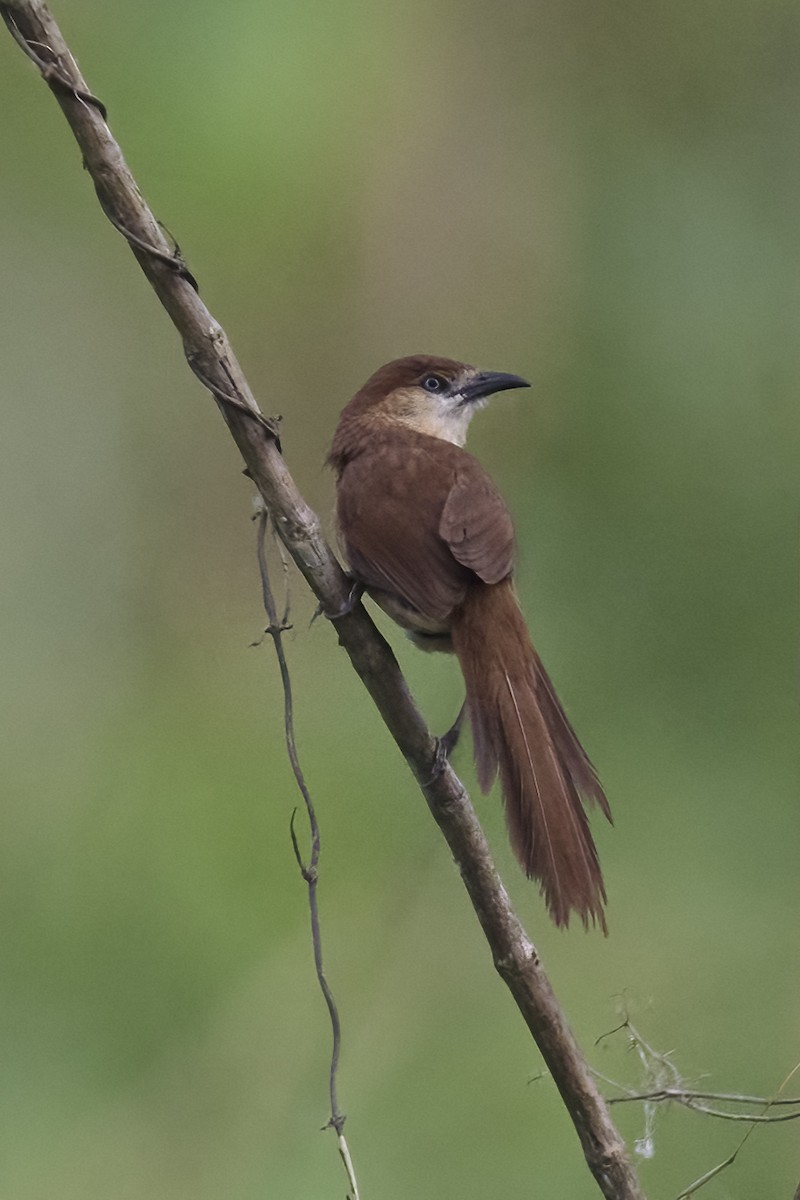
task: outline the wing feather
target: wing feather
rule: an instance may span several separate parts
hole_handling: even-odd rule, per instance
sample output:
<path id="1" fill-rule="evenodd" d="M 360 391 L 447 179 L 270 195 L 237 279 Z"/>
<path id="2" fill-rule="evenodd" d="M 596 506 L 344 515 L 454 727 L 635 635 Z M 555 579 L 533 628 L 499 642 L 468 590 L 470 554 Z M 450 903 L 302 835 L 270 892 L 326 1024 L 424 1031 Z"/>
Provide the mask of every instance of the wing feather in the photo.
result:
<path id="1" fill-rule="evenodd" d="M 395 593 L 428 617 L 445 621 L 455 607 L 463 601 L 467 586 L 477 577 L 490 584 L 509 576 L 513 565 L 513 530 L 509 513 L 494 484 L 478 462 L 459 446 L 409 431 L 393 435 L 347 463 L 337 488 L 337 510 L 344 546 L 352 572 L 369 587 Z"/>
<path id="2" fill-rule="evenodd" d="M 477 461 L 468 457 L 467 461 L 460 465 L 444 506 L 439 525 L 440 534 L 457 560 L 472 571 L 485 583 L 497 583 L 511 574 L 514 560 L 514 533 L 511 518 L 505 503 L 492 481 Z"/>
<path id="3" fill-rule="evenodd" d="M 337 510 L 344 548 L 352 571 L 367 586 L 395 593 L 422 613 L 437 620 L 444 620 L 462 599 L 471 573 L 456 560 L 438 533 L 439 518 L 452 483 L 449 455 L 427 452 L 418 435 L 398 435 L 369 453 L 362 454 L 347 465 L 338 484 Z"/>

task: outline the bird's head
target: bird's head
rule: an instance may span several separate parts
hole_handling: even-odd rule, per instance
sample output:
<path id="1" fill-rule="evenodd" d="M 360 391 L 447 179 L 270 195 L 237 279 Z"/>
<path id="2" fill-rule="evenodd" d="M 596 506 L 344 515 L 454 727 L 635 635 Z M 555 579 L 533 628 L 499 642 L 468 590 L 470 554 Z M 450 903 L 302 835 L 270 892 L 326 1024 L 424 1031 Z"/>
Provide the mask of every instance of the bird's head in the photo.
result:
<path id="1" fill-rule="evenodd" d="M 482 371 L 467 364 L 440 357 L 417 355 L 391 361 L 375 372 L 342 413 L 342 424 L 358 419 L 382 425 L 395 422 L 426 434 L 463 446 L 470 420 L 476 411 L 484 406 L 491 395 L 504 390 L 531 386 L 526 380 L 514 374 Z"/>

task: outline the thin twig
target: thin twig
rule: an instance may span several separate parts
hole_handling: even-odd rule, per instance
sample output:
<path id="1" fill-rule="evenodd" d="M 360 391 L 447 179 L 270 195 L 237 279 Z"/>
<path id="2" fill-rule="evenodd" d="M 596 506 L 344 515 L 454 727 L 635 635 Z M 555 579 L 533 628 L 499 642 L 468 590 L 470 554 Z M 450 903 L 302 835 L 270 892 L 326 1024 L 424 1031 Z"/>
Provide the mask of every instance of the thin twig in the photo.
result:
<path id="1" fill-rule="evenodd" d="M 335 1130 L 348 1179 L 351 1200 L 359 1200 L 358 1186 L 350 1153 L 343 1133 L 346 1117 L 339 1108 L 337 1093 L 337 1080 L 341 1041 L 341 1025 L 337 1007 L 324 970 L 317 890 L 321 842 L 320 829 L 313 802 L 299 761 L 294 725 L 292 685 L 282 635 L 288 629 L 289 603 L 287 592 L 283 617 L 279 620 L 269 576 L 266 548 L 266 538 L 270 516 L 262 504 L 256 514 L 258 526 L 257 557 L 261 581 L 263 603 L 269 623 L 265 632 L 272 638 L 279 667 L 284 697 L 284 727 L 286 747 L 297 786 L 303 798 L 310 828 L 311 852 L 308 862 L 304 862 L 295 831 L 295 809 L 290 820 L 290 834 L 295 855 L 302 877 L 307 884 L 315 971 L 328 1011 L 332 1029 L 332 1048 L 329 1073 L 330 1116 L 326 1126 Z"/>
<path id="2" fill-rule="evenodd" d="M 674 1200 L 690 1200 L 706 1183 L 710 1182 L 726 1169 L 735 1163 L 738 1153 L 744 1142 L 744 1138 L 741 1144 L 725 1159 L 696 1179 L 676 1196 Z"/>
<path id="3" fill-rule="evenodd" d="M 196 373 L 207 381 L 283 543 L 333 623 L 341 642 L 414 775 L 455 860 L 490 949 L 496 969 L 508 987 L 558 1089 L 579 1138 L 586 1162 L 606 1200 L 641 1200 L 643 1195 L 624 1145 L 549 982 L 536 949 L 520 923 L 495 868 L 486 840 L 466 791 L 449 764 L 440 765 L 436 741 L 415 705 L 394 656 L 360 602 L 352 603 L 349 582 L 322 535 L 319 520 L 300 495 L 280 453 L 274 431 L 267 426 L 221 326 L 206 308 L 144 199 L 105 120 L 103 107 L 95 100 L 44 0 L 0 0 L 0 10 L 14 37 L 38 66 L 70 125 L 103 208 L 128 239 L 131 250 L 179 332 Z M 46 57 L 35 48 L 47 47 Z"/>
<path id="4" fill-rule="evenodd" d="M 774 1099 L 737 1093 L 709 1092 L 694 1090 L 680 1091 L 667 1088 L 650 1093 L 639 1093 L 626 1089 L 626 1095 L 610 1099 L 608 1103 L 619 1103 L 628 1100 L 654 1100 L 678 1098 L 681 1094 L 701 1100 L 712 1100 L 734 1104 L 745 1104 L 777 1106 L 800 1106 L 800 1097 L 781 1099 Z M 603 1076 L 598 1072 L 594 1072 L 598 1077 L 618 1088 L 622 1086 Z"/>
<path id="5" fill-rule="evenodd" d="M 698 1092 L 688 1089 L 665 1088 L 654 1091 L 642 1092 L 627 1091 L 625 1095 L 608 1098 L 608 1103 L 613 1105 L 622 1103 L 651 1101 L 656 1103 L 673 1101 L 697 1112 L 733 1121 L 777 1123 L 800 1118 L 800 1111 L 771 1116 L 763 1114 L 745 1113 L 731 1113 L 705 1105 L 700 1102 L 707 1099 L 731 1103 L 752 1103 L 764 1106 L 773 1103 L 768 1098 L 739 1096 L 721 1093 Z M 596 1073 L 607 1082 L 615 1086 L 619 1085 Z M 783 1105 L 791 1102 L 782 1101 Z M 797 1104 L 796 1100 L 790 1103 Z"/>

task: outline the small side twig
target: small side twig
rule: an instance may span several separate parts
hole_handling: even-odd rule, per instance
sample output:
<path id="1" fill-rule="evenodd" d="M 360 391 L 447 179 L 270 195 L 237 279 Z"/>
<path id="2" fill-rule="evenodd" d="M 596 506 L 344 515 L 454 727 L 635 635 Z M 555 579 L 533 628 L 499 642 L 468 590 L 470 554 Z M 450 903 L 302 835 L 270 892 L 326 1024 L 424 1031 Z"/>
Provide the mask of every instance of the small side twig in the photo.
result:
<path id="1" fill-rule="evenodd" d="M 633 1102 L 643 1103 L 645 1113 L 645 1134 L 636 1143 L 638 1152 L 649 1157 L 653 1151 L 655 1105 L 674 1102 L 700 1114 L 736 1122 L 746 1122 L 748 1126 L 738 1144 L 728 1156 L 695 1180 L 674 1199 L 687 1200 L 734 1162 L 753 1131 L 760 1124 L 775 1124 L 800 1118 L 800 1097 L 784 1097 L 780 1095 L 800 1068 L 800 1062 L 791 1071 L 771 1098 L 743 1094 L 706 1091 L 687 1087 L 669 1054 L 655 1050 L 634 1026 L 626 1013 L 622 1022 L 596 1040 L 596 1044 L 622 1031 L 626 1031 L 631 1047 L 638 1053 L 644 1075 L 651 1087 L 639 1092 L 593 1070 L 595 1077 L 624 1094 L 607 1098 L 608 1105 Z M 720 1104 L 735 1105 L 750 1105 L 763 1110 L 759 1112 L 731 1112 L 716 1106 Z M 773 1114 L 769 1110 L 779 1106 L 795 1108 L 793 1112 Z"/>
<path id="2" fill-rule="evenodd" d="M 769 1098 L 731 1094 L 697 1091 L 689 1089 L 664 1088 L 655 1091 L 645 1092 L 637 1092 L 626 1090 L 626 1094 L 608 1099 L 610 1105 L 629 1102 L 668 1102 L 673 1101 L 699 1113 L 733 1121 L 773 1123 L 795 1120 L 800 1118 L 800 1110 L 792 1112 L 773 1115 L 761 1113 L 735 1113 L 712 1107 L 701 1102 L 707 1100 L 735 1104 L 751 1104 L 768 1107 L 777 1104 L 798 1106 L 800 1100 L 796 1099 L 772 1102 Z M 613 1082 L 598 1073 L 598 1077 L 609 1083 Z"/>
<path id="3" fill-rule="evenodd" d="M 288 590 L 283 615 L 279 618 L 269 576 L 266 551 L 266 537 L 269 525 L 269 515 L 265 506 L 260 504 L 254 518 L 258 521 L 257 554 L 264 606 L 269 622 L 265 632 L 272 638 L 278 662 L 284 697 L 284 726 L 286 747 L 297 786 L 302 796 L 310 828 L 311 850 L 308 862 L 304 861 L 299 845 L 295 828 L 296 808 L 291 815 L 290 826 L 291 841 L 300 872 L 307 885 L 316 976 L 327 1007 L 332 1029 L 332 1048 L 329 1072 L 330 1117 L 324 1128 L 333 1128 L 337 1136 L 339 1151 L 347 1174 L 349 1189 L 348 1200 L 359 1200 L 359 1192 L 351 1156 L 344 1132 L 346 1117 L 339 1107 L 337 1092 L 337 1080 L 341 1041 L 341 1023 L 332 991 L 324 970 L 317 890 L 321 843 L 320 830 L 313 802 L 299 761 L 294 728 L 292 687 L 282 636 L 290 628 Z"/>

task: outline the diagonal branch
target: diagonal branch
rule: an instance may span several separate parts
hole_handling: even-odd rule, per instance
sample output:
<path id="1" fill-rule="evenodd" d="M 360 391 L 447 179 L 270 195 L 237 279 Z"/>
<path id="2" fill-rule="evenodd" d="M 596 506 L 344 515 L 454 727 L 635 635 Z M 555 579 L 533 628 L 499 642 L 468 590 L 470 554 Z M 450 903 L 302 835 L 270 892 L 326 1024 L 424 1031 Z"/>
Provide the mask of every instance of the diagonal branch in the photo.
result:
<path id="1" fill-rule="evenodd" d="M 538 955 L 514 911 L 496 871 L 485 838 L 465 789 L 448 764 L 438 768 L 436 743 L 414 703 L 393 654 L 360 603 L 351 603 L 347 579 L 321 534 L 319 522 L 300 494 L 280 453 L 275 423 L 262 416 L 224 333 L 200 298 L 192 277 L 145 202 L 106 121 L 104 107 L 87 86 L 55 20 L 42 0 L 0 0 L 0 13 L 13 37 L 40 71 L 72 129 L 104 213 L 129 242 L 131 250 L 181 336 L 189 364 L 214 397 L 285 546 L 328 614 L 344 647 L 414 775 L 456 861 L 499 973 L 511 992 L 557 1086 L 577 1132 L 588 1166 L 607 1200 L 641 1200 L 642 1194 L 622 1141 L 553 992 Z"/>

